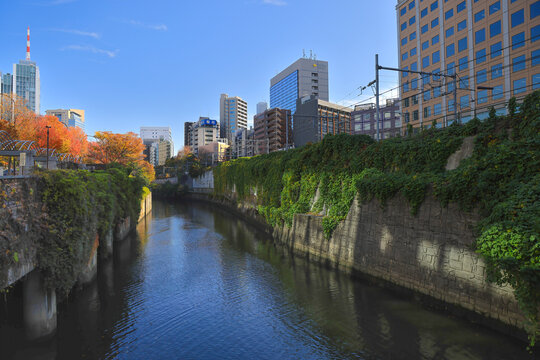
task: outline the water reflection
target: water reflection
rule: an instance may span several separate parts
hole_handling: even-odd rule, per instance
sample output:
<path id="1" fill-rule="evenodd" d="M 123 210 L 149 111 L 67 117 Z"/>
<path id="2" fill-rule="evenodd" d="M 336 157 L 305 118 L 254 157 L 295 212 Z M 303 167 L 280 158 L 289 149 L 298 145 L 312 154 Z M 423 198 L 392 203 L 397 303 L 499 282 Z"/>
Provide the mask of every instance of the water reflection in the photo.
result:
<path id="1" fill-rule="evenodd" d="M 199 203 L 170 204 L 154 202 L 153 215 L 138 225 L 136 234 L 125 241 L 115 243 L 114 258 L 99 263 L 98 281 L 75 294 L 72 300 L 61 306 L 57 337 L 45 344 L 29 346 L 20 340 L 20 333 L 13 332 L 16 341 L 2 345 L 9 358 L 24 359 L 150 359 L 207 358 L 234 359 L 342 359 L 349 358 L 372 359 L 525 359 L 530 357 L 524 350 L 525 344 L 501 335 L 423 308 L 415 303 L 382 289 L 291 256 L 285 249 L 274 247 L 266 236 L 244 222 L 213 206 Z M 13 320 L 9 325 L 0 325 L 1 334 L 15 327 Z"/>

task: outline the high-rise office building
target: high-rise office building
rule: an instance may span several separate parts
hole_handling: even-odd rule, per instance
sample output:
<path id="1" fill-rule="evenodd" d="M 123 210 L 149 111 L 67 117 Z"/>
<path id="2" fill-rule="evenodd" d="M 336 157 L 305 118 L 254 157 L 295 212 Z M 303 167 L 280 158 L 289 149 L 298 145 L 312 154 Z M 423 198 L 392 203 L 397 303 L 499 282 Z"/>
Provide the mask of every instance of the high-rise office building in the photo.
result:
<path id="1" fill-rule="evenodd" d="M 276 108 L 287 109 L 294 113 L 296 109 L 296 103 L 297 99 L 307 96 L 313 96 L 325 101 L 329 101 L 328 70 L 328 62 L 324 61 L 307 58 L 300 58 L 284 70 L 272 78 L 270 82 L 270 108 Z"/>
<path id="2" fill-rule="evenodd" d="M 247 102 L 241 98 L 236 96 L 234 97 L 230 97 L 226 94 L 221 94 L 220 99 L 220 130 L 222 138 L 227 138 L 230 144 L 232 143 L 237 129 L 247 129 Z"/>
<path id="3" fill-rule="evenodd" d="M 10 73 L 2 74 L 0 71 L 0 94 L 12 94 L 13 92 L 13 77 Z"/>
<path id="4" fill-rule="evenodd" d="M 163 165 L 165 161 L 173 156 L 174 150 L 174 144 L 172 140 L 172 135 L 170 127 L 140 127 L 140 137 L 146 146 L 145 154 L 148 156 L 148 160 L 153 166 Z"/>
<path id="5" fill-rule="evenodd" d="M 80 127 L 84 132 L 85 128 L 85 111 L 80 109 L 57 109 L 53 110 L 46 110 L 46 115 L 56 116 L 65 126 L 70 127 Z"/>
<path id="6" fill-rule="evenodd" d="M 265 102 L 260 102 L 258 103 L 257 104 L 257 110 L 256 114 L 260 114 L 262 113 L 268 109 L 268 104 Z"/>
<path id="7" fill-rule="evenodd" d="M 492 106 L 500 113 L 506 113 L 505 105 L 513 95 L 519 100 L 532 91 L 540 88 L 540 1 L 536 0 L 432 0 L 424 2 L 419 0 L 399 0 L 396 7 L 399 57 L 399 68 L 408 70 L 456 75 L 457 85 L 451 77 L 409 73 L 400 73 L 401 103 L 404 127 L 408 122 L 415 127 L 423 125 L 429 127 L 435 119 L 438 127 L 451 124 L 458 117 L 465 123 L 476 115 L 481 119 L 487 117 Z"/>
<path id="8" fill-rule="evenodd" d="M 13 78 L 12 89 L 14 94 L 25 100 L 26 106 L 37 114 L 40 114 L 40 75 L 39 68 L 36 63 L 30 60 L 30 31 L 28 27 L 27 34 L 27 45 L 26 60 L 20 60 L 18 64 L 13 64 Z"/>

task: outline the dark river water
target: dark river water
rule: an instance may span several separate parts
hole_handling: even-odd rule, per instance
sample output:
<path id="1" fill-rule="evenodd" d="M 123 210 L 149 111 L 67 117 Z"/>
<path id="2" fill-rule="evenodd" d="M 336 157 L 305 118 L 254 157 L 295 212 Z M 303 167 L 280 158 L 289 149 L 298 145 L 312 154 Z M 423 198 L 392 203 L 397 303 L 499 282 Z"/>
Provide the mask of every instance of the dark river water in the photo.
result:
<path id="1" fill-rule="evenodd" d="M 115 246 L 114 258 L 100 265 L 97 282 L 74 294 L 69 302 L 59 307 L 57 336 L 42 344 L 25 344 L 19 322 L 4 318 L 0 325 L 2 340 L 0 359 L 323 359 L 527 359 L 532 357 L 525 351 L 525 343 L 439 312 L 428 309 L 413 300 L 371 284 L 307 262 L 275 247 L 265 235 L 241 220 L 213 206 L 197 203 L 169 204 L 155 201 L 153 214 L 138 226 L 137 233 Z"/>

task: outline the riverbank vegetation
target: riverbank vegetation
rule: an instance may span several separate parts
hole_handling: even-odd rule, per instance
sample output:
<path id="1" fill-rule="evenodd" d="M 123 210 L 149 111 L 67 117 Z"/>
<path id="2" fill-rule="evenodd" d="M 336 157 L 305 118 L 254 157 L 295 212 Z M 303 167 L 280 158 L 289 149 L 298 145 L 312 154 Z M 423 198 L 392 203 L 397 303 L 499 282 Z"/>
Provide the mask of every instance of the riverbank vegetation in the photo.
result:
<path id="1" fill-rule="evenodd" d="M 42 237 L 38 242 L 37 261 L 39 269 L 44 277 L 46 286 L 57 289 L 64 296 L 68 294 L 77 281 L 79 275 L 86 266 L 97 243 L 96 235 L 103 239 L 111 229 L 129 216 L 133 222 L 137 220 L 140 212 L 140 203 L 148 181 L 141 169 L 133 165 L 115 165 L 107 166 L 107 169 L 92 172 L 81 170 L 77 171 L 67 170 L 44 171 L 38 174 L 38 190 L 43 206 L 43 226 Z"/>
<path id="2" fill-rule="evenodd" d="M 439 130 L 435 125 L 417 134 L 375 142 L 367 136 L 329 135 L 323 141 L 292 150 L 226 162 L 214 169 L 215 192 L 217 196 L 226 194 L 234 187 L 240 200 L 252 198 L 256 192 L 259 211 L 271 225 L 291 224 L 295 213 L 319 213 L 323 215 L 323 229 L 328 238 L 347 214 L 356 195 L 362 202 L 376 197 L 384 207 L 387 200 L 399 193 L 407 199 L 412 213 L 416 214 L 429 190 L 445 206 L 451 202 L 456 203 L 465 211 L 477 210 L 482 218 L 477 227 L 476 250 L 487 260 L 489 281 L 511 285 L 522 310 L 530 321 L 530 338 L 532 344 L 539 335 L 540 281 L 540 150 L 540 91 L 530 94 L 520 106 L 512 99 L 508 105 L 508 116 L 496 116 L 494 109 L 487 120 L 474 119 L 463 125 L 456 124 Z M 457 169 L 446 172 L 445 167 L 449 156 L 461 147 L 464 137 L 474 136 L 474 150 L 471 157 L 462 161 Z"/>

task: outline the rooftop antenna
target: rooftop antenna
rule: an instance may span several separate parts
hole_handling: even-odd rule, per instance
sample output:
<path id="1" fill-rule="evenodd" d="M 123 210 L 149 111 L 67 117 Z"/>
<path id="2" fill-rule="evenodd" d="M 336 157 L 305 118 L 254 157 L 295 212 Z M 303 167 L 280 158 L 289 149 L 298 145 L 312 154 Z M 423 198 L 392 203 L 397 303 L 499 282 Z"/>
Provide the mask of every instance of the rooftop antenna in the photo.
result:
<path id="1" fill-rule="evenodd" d="M 305 59 L 306 58 L 306 54 L 305 49 L 301 50 L 303 51 L 303 58 Z"/>
<path id="2" fill-rule="evenodd" d="M 315 53 L 313 56 L 313 60 L 316 61 L 317 57 Z"/>
<path id="3" fill-rule="evenodd" d="M 313 59 L 313 52 L 310 48 L 310 58 L 308 59 Z"/>
<path id="4" fill-rule="evenodd" d="M 28 26 L 27 31 L 27 43 L 26 60 L 29 61 L 30 61 L 30 30 Z"/>

